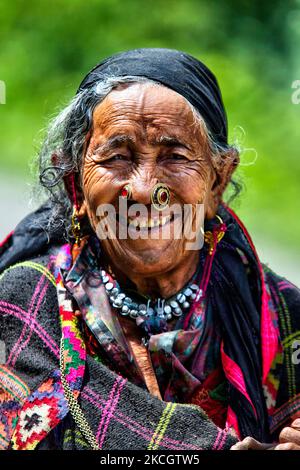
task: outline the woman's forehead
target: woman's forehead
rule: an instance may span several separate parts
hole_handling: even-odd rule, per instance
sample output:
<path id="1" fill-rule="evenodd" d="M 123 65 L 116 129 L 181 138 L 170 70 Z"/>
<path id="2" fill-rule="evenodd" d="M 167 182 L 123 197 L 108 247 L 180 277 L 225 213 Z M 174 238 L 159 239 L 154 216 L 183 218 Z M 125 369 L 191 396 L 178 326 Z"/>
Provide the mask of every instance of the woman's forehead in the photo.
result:
<path id="1" fill-rule="evenodd" d="M 125 88 L 116 89 L 109 93 L 105 99 L 95 108 L 93 119 L 94 128 L 99 127 L 104 129 L 112 125 L 116 126 L 129 124 L 146 125 L 151 125 L 158 128 L 163 127 L 174 127 L 187 126 L 196 120 L 192 108 L 186 100 L 180 95 L 172 90 L 165 87 L 148 84 L 133 84 Z"/>

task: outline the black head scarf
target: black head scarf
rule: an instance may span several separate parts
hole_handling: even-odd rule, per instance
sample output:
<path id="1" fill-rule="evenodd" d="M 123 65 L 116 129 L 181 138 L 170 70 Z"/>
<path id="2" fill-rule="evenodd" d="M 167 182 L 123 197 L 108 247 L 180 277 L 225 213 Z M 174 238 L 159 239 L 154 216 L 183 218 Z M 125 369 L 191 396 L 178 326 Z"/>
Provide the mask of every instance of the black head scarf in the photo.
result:
<path id="1" fill-rule="evenodd" d="M 201 62 L 188 54 L 176 50 L 156 48 L 145 48 L 132 50 L 114 55 L 102 61 L 89 72 L 83 80 L 77 92 L 87 89 L 99 82 L 109 77 L 137 76 L 144 77 L 160 83 L 175 91 L 183 96 L 197 109 L 204 120 L 212 136 L 217 143 L 222 144 L 227 144 L 227 120 L 220 90 L 216 79 L 212 72 Z"/>

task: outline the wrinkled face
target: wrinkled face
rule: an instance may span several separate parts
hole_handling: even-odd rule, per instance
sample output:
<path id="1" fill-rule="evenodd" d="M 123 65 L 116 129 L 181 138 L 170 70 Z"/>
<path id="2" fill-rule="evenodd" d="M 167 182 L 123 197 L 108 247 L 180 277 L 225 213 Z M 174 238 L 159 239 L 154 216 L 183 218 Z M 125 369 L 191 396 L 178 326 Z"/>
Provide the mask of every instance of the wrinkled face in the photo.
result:
<path id="1" fill-rule="evenodd" d="M 170 204 L 204 204 L 206 216 L 213 217 L 215 210 L 216 175 L 210 160 L 206 136 L 188 104 L 179 94 L 167 88 L 137 83 L 120 87 L 112 91 L 95 109 L 93 116 L 93 129 L 85 152 L 82 175 L 84 202 L 91 225 L 96 233 L 99 220 L 96 209 L 103 204 L 112 204 L 118 213 L 120 191 L 125 185 L 130 184 L 132 192 L 128 205 L 135 203 L 144 204 L 148 212 L 146 216 L 149 222 L 151 206 L 151 192 L 157 181 L 168 185 L 171 196 Z M 185 258 L 192 255 L 185 250 L 185 238 L 173 237 L 169 226 L 170 237 L 159 236 L 154 238 L 148 237 L 133 239 L 131 237 L 101 240 L 102 246 L 113 263 L 122 270 L 129 270 L 146 275 L 165 272 L 184 262 Z M 175 221 L 171 219 L 163 225 L 145 229 L 160 233 Z M 162 218 L 163 212 L 151 213 L 155 218 Z M 117 229 L 122 222 L 119 218 Z"/>

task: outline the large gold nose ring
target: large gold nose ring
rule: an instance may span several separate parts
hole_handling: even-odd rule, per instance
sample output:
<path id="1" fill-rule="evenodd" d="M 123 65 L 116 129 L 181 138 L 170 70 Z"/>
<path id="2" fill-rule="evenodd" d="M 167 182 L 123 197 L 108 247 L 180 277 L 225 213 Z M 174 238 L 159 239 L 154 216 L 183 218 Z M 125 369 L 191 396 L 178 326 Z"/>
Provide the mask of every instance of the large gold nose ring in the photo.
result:
<path id="1" fill-rule="evenodd" d="M 163 210 L 169 205 L 170 199 L 170 191 L 167 185 L 166 185 L 162 183 L 157 183 L 153 188 L 151 194 L 151 201 L 154 207 L 158 210 Z"/>

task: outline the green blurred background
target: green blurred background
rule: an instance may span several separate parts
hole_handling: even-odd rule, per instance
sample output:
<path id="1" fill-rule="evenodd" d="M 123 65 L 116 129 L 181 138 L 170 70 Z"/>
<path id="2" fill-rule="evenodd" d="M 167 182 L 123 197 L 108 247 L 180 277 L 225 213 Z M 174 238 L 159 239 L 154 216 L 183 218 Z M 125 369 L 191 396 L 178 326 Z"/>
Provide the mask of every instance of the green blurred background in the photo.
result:
<path id="1" fill-rule="evenodd" d="M 292 83 L 300 77 L 300 1 L 229 0 L 225 1 L 193 0 L 174 1 L 170 0 L 141 1 L 137 0 L 48 0 L 16 0 L 12 2 L 0 0 L 0 79 L 6 83 L 6 105 L 0 105 L 0 183 L 2 227 L 6 229 L 4 222 L 18 213 L 11 202 L 19 190 L 19 199 L 26 200 L 24 184 L 31 181 L 29 164 L 37 150 L 48 120 L 73 96 L 77 86 L 85 73 L 101 59 L 118 51 L 139 47 L 165 47 L 181 49 L 203 60 L 215 73 L 219 81 L 228 115 L 231 143 L 238 142 L 242 149 L 239 175 L 246 187 L 233 206 L 243 219 L 264 257 L 271 258 L 273 265 L 284 267 L 284 274 L 291 275 L 294 281 L 300 284 L 298 265 L 300 261 L 299 239 L 300 231 L 299 203 L 300 197 L 300 160 L 299 156 L 300 124 L 300 106 L 292 103 Z"/>

